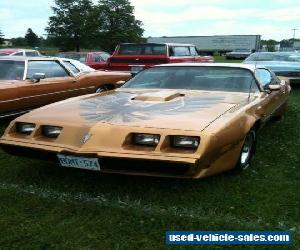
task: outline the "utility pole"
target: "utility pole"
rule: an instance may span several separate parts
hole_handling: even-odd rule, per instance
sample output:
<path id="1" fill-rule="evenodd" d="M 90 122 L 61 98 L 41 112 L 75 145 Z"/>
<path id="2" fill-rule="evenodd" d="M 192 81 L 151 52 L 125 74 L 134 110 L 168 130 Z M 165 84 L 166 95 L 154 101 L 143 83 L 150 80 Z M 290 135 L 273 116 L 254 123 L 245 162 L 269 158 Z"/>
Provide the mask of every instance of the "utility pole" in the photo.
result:
<path id="1" fill-rule="evenodd" d="M 295 42 L 295 36 L 296 30 L 299 30 L 294 28 L 292 29 L 293 33 L 293 48 L 295 48 L 295 44 L 294 46 Z"/>

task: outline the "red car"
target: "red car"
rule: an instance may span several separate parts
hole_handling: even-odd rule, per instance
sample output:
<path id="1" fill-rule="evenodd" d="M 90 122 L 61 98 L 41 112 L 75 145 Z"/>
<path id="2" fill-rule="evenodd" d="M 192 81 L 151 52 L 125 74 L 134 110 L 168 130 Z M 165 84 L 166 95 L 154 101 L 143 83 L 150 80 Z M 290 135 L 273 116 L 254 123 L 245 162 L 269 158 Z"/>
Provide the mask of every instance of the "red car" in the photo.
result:
<path id="1" fill-rule="evenodd" d="M 107 64 L 107 60 L 111 55 L 105 52 L 99 51 L 101 52 L 62 52 L 57 55 L 57 57 L 70 59 L 77 60 L 86 65 L 97 70 L 100 69 L 105 69 Z"/>
<path id="2" fill-rule="evenodd" d="M 213 57 L 209 56 L 200 56 L 197 51 L 195 45 L 189 44 L 181 44 L 159 43 L 146 43 L 142 44 L 132 43 L 122 43 L 116 47 L 116 49 L 112 56 L 107 60 L 107 69 L 112 70 L 122 70 L 127 71 L 131 70 L 132 66 L 138 65 L 142 65 L 146 68 L 159 64 L 173 63 L 186 62 L 214 62 Z"/>

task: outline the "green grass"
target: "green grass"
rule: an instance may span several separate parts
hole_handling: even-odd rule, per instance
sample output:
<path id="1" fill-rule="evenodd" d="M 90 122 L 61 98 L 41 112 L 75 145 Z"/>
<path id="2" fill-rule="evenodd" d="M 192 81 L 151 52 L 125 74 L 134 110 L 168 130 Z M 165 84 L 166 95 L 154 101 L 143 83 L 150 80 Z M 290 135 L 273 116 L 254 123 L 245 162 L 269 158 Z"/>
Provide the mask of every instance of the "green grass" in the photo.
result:
<path id="1" fill-rule="evenodd" d="M 259 135 L 257 153 L 251 168 L 240 175 L 224 174 L 201 180 L 185 180 L 107 175 L 73 169 L 66 169 L 44 162 L 13 157 L 0 151 L 0 248 L 57 249 L 197 249 L 228 249 L 245 250 L 256 249 L 273 250 L 300 249 L 300 173 L 299 169 L 300 163 L 300 90 L 295 90 L 291 95 L 287 115 L 283 121 L 272 123 L 263 128 Z M 164 244 L 166 230 L 291 230 L 293 237 L 293 246 L 225 246 L 197 246 L 171 247 Z"/>

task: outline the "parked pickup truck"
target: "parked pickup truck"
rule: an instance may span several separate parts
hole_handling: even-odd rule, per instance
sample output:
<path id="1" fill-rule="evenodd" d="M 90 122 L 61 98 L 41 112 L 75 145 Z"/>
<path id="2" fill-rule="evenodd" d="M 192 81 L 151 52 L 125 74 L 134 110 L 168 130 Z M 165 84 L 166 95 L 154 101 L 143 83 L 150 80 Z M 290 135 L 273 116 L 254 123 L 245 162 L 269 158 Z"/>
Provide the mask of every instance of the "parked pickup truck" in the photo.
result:
<path id="1" fill-rule="evenodd" d="M 209 56 L 200 56 L 197 51 L 195 45 L 189 44 L 182 44 L 160 43 L 122 43 L 116 47 L 115 51 L 111 57 L 107 61 L 107 69 L 112 70 L 120 70 L 127 71 L 131 70 L 132 66 L 138 65 L 142 65 L 146 68 L 156 65 L 161 64 L 173 63 L 186 62 L 214 62 L 213 57 Z"/>

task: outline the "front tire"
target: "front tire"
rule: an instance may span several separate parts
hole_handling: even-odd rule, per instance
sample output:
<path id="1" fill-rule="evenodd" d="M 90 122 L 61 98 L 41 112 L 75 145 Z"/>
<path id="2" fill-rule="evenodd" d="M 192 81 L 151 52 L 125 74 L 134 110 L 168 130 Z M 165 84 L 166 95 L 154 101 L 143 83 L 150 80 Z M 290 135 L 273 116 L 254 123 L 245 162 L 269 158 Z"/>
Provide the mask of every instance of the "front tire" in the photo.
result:
<path id="1" fill-rule="evenodd" d="M 256 141 L 256 131 L 252 129 L 247 134 L 244 140 L 244 143 L 241 150 L 238 162 L 235 169 L 238 171 L 243 171 L 249 168 L 251 164 L 251 161 L 255 151 Z"/>
<path id="2" fill-rule="evenodd" d="M 271 116 L 271 120 L 276 122 L 277 121 L 281 121 L 283 118 L 286 112 L 287 106 L 287 102 L 286 102 L 277 110 L 276 114 L 272 117 Z"/>

